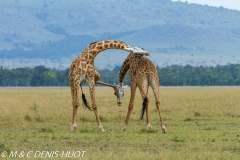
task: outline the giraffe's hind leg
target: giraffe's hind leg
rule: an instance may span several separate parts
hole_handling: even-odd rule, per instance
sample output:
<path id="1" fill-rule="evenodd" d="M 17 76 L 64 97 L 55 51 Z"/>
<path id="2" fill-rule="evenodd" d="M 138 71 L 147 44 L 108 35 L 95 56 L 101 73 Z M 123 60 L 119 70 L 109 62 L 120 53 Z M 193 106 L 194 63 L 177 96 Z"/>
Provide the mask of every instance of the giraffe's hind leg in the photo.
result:
<path id="1" fill-rule="evenodd" d="M 144 115 L 144 111 L 146 111 L 146 120 L 147 124 L 146 129 L 151 129 L 152 127 L 151 123 L 150 122 L 149 106 L 149 101 L 147 96 L 148 94 L 148 83 L 146 79 L 145 82 L 144 80 L 140 86 L 139 84 L 139 89 L 143 100 L 142 107 L 142 114 L 141 118 L 142 120 Z"/>
<path id="2" fill-rule="evenodd" d="M 161 124 L 162 132 L 165 133 L 166 133 L 166 129 L 164 124 L 162 118 L 160 110 L 160 102 L 158 101 L 156 101 L 156 105 L 159 115 Z"/>
<path id="3" fill-rule="evenodd" d="M 70 77 L 69 81 L 70 81 L 71 92 L 72 98 L 72 105 L 73 109 L 72 118 L 72 122 L 71 131 L 75 131 L 77 127 L 76 120 L 77 113 L 77 109 L 79 105 L 78 93 L 79 91 L 79 85 L 80 81 L 73 81 Z"/>
<path id="4" fill-rule="evenodd" d="M 153 81 L 152 80 L 152 84 L 151 82 L 150 84 L 153 90 L 156 102 L 156 106 L 159 114 L 161 124 L 162 132 L 165 133 L 166 133 L 166 129 L 164 124 L 163 121 L 160 109 L 159 93 L 159 81 L 158 79 Z"/>
<path id="5" fill-rule="evenodd" d="M 75 131 L 77 127 L 76 121 L 77 111 L 78 105 L 73 105 L 73 113 L 72 122 L 71 131 Z"/>

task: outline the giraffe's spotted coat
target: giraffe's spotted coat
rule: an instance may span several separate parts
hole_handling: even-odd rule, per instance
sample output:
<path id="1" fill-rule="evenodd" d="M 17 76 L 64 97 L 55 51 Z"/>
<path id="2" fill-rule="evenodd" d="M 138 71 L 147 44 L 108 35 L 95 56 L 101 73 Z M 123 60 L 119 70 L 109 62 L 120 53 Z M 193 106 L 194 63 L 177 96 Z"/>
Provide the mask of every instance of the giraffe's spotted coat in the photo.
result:
<path id="1" fill-rule="evenodd" d="M 128 71 L 130 79 L 131 95 L 128 110 L 127 116 L 125 120 L 125 123 L 121 131 L 125 131 L 128 124 L 129 118 L 133 108 L 134 104 L 135 94 L 137 86 L 138 87 L 140 91 L 143 101 L 148 95 L 148 89 L 149 85 L 150 85 L 153 91 L 155 98 L 156 102 L 156 106 L 158 111 L 161 123 L 162 130 L 165 134 L 166 131 L 162 118 L 160 110 L 159 91 L 159 79 L 157 71 L 155 65 L 149 59 L 144 56 L 135 55 L 132 53 L 130 53 L 123 63 L 119 74 L 119 82 L 120 86 L 122 86 L 125 74 Z M 147 100 L 146 112 L 147 122 L 147 128 L 151 128 L 151 126 L 149 116 L 149 101 Z"/>
<path id="2" fill-rule="evenodd" d="M 100 78 L 100 74 L 95 70 L 94 61 L 94 60 L 98 53 L 104 50 L 114 48 L 123 50 L 130 47 L 130 46 L 125 43 L 125 42 L 117 40 L 101 40 L 103 41 L 94 42 L 90 44 L 82 51 L 80 55 L 73 60 L 70 66 L 69 73 L 69 80 L 71 89 L 72 101 L 73 110 L 72 123 L 72 130 L 76 130 L 76 122 L 77 108 L 79 104 L 79 87 L 81 83 L 87 82 L 89 85 L 90 95 L 91 97 L 92 107 L 94 111 L 98 124 L 99 129 L 103 132 L 104 132 L 104 130 L 103 126 L 102 126 L 97 112 L 97 108 L 95 100 L 95 82 L 99 80 Z"/>

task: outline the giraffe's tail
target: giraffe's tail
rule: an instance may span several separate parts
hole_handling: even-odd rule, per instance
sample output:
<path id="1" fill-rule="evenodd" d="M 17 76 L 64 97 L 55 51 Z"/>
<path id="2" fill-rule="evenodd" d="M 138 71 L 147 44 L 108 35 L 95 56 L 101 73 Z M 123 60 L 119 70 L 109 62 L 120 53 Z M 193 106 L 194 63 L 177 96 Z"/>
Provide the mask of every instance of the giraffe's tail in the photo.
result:
<path id="1" fill-rule="evenodd" d="M 84 93 L 83 92 L 81 84 L 80 85 L 82 93 L 82 100 L 84 104 L 85 107 L 91 111 L 93 111 L 93 110 L 88 103 Z"/>
<path id="2" fill-rule="evenodd" d="M 142 107 L 141 119 L 143 119 L 144 114 L 147 107 L 148 99 L 146 96 L 143 100 Z"/>

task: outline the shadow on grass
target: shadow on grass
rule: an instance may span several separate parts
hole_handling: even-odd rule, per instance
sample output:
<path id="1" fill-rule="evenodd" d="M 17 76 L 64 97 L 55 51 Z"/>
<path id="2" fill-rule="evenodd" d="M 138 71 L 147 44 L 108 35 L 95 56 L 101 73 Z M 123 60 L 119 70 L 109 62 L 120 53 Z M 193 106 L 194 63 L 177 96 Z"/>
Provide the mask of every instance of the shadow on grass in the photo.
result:
<path id="1" fill-rule="evenodd" d="M 144 128 L 140 130 L 140 133 L 157 133 L 159 131 L 152 129 L 146 129 Z"/>

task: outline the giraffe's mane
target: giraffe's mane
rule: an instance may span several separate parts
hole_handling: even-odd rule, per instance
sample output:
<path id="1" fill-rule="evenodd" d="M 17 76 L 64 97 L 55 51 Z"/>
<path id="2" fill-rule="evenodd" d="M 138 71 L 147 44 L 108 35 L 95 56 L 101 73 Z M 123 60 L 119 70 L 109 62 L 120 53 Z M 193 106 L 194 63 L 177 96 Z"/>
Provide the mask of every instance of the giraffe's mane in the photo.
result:
<path id="1" fill-rule="evenodd" d="M 117 41 L 122 43 L 126 43 L 120 40 L 98 40 L 100 41 L 96 41 L 89 44 L 91 45 L 102 41 Z"/>
<path id="2" fill-rule="evenodd" d="M 100 41 L 96 41 L 91 43 L 90 44 L 90 45 L 94 44 Z"/>

